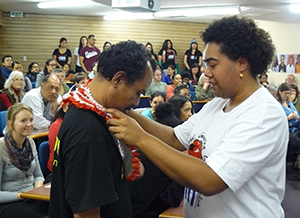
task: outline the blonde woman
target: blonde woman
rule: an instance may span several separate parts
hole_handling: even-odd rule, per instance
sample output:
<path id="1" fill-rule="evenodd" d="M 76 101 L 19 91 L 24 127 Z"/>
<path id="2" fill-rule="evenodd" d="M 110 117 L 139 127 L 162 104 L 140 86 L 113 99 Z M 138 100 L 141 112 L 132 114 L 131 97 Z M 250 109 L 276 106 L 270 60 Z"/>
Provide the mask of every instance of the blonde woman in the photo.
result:
<path id="1" fill-rule="evenodd" d="M 31 108 L 21 103 L 16 103 L 8 109 L 7 116 L 7 131 L 4 137 L 0 139 L 0 188 L 1 186 L 0 195 L 0 214 L 1 218 L 23 218 L 27 217 L 36 218 L 43 218 L 47 215 L 48 207 L 48 203 L 31 200 L 25 200 L 20 197 L 20 194 L 31 189 L 39 187 L 43 185 L 44 178 L 40 168 L 35 142 L 29 137 L 31 134 L 34 127 L 33 114 Z"/>

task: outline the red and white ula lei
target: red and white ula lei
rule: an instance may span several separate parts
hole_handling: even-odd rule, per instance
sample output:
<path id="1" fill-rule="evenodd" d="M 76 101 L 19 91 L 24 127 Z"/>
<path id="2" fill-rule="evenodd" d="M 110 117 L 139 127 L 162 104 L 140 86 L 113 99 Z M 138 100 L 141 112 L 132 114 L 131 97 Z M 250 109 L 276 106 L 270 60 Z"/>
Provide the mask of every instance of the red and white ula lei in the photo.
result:
<path id="1" fill-rule="evenodd" d="M 85 87 L 81 87 L 74 91 L 70 92 L 64 95 L 62 102 L 62 106 L 71 104 L 75 105 L 78 109 L 90 110 L 95 112 L 99 115 L 103 117 L 107 120 L 113 118 L 113 116 L 104 112 L 104 108 L 102 105 L 95 101 L 90 92 L 89 88 Z M 137 158 L 138 154 L 136 151 L 136 147 L 130 147 L 119 141 L 119 150 L 123 158 L 123 164 L 124 172 L 125 176 L 128 181 L 132 181 L 136 179 L 137 175 L 139 174 L 140 160 Z M 89 81 L 85 86 L 90 82 Z"/>

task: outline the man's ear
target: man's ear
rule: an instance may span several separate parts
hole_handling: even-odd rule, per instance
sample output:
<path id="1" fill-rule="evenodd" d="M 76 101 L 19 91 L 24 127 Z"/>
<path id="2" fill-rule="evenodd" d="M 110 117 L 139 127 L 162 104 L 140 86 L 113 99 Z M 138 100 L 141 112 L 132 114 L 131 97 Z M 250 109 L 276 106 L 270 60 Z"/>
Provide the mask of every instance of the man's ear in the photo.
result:
<path id="1" fill-rule="evenodd" d="M 126 75 L 124 71 L 118 71 L 113 77 L 111 80 L 111 81 L 114 86 L 115 87 L 116 87 L 120 84 L 125 82 L 126 78 Z"/>

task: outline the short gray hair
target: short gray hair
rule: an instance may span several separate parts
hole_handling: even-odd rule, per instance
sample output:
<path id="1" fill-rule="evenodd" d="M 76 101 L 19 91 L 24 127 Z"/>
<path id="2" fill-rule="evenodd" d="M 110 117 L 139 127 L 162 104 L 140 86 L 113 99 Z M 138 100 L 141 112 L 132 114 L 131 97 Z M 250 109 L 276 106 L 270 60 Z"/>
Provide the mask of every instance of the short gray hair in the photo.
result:
<path id="1" fill-rule="evenodd" d="M 23 78 L 23 81 L 21 89 L 24 89 L 25 85 L 25 79 L 23 73 L 19 71 L 12 71 L 9 76 L 7 80 L 5 81 L 4 88 L 6 89 L 10 88 L 15 77 L 19 76 L 19 77 Z"/>
<path id="2" fill-rule="evenodd" d="M 62 72 L 64 76 L 65 79 L 66 75 L 66 74 L 64 70 L 60 68 L 56 68 L 52 73 L 53 74 L 57 73 L 61 73 Z M 63 82 L 63 81 L 62 80 L 62 82 Z"/>

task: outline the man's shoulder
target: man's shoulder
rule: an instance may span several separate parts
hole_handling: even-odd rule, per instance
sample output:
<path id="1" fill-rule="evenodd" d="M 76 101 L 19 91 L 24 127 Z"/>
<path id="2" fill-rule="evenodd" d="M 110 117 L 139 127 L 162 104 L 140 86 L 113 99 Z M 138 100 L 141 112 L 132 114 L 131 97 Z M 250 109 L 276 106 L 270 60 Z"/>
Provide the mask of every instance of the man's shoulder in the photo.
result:
<path id="1" fill-rule="evenodd" d="M 27 94 L 23 96 L 26 97 L 24 96 L 30 97 L 35 97 L 33 96 L 38 97 L 40 97 L 41 96 L 40 87 L 32 89 L 26 93 Z"/>

